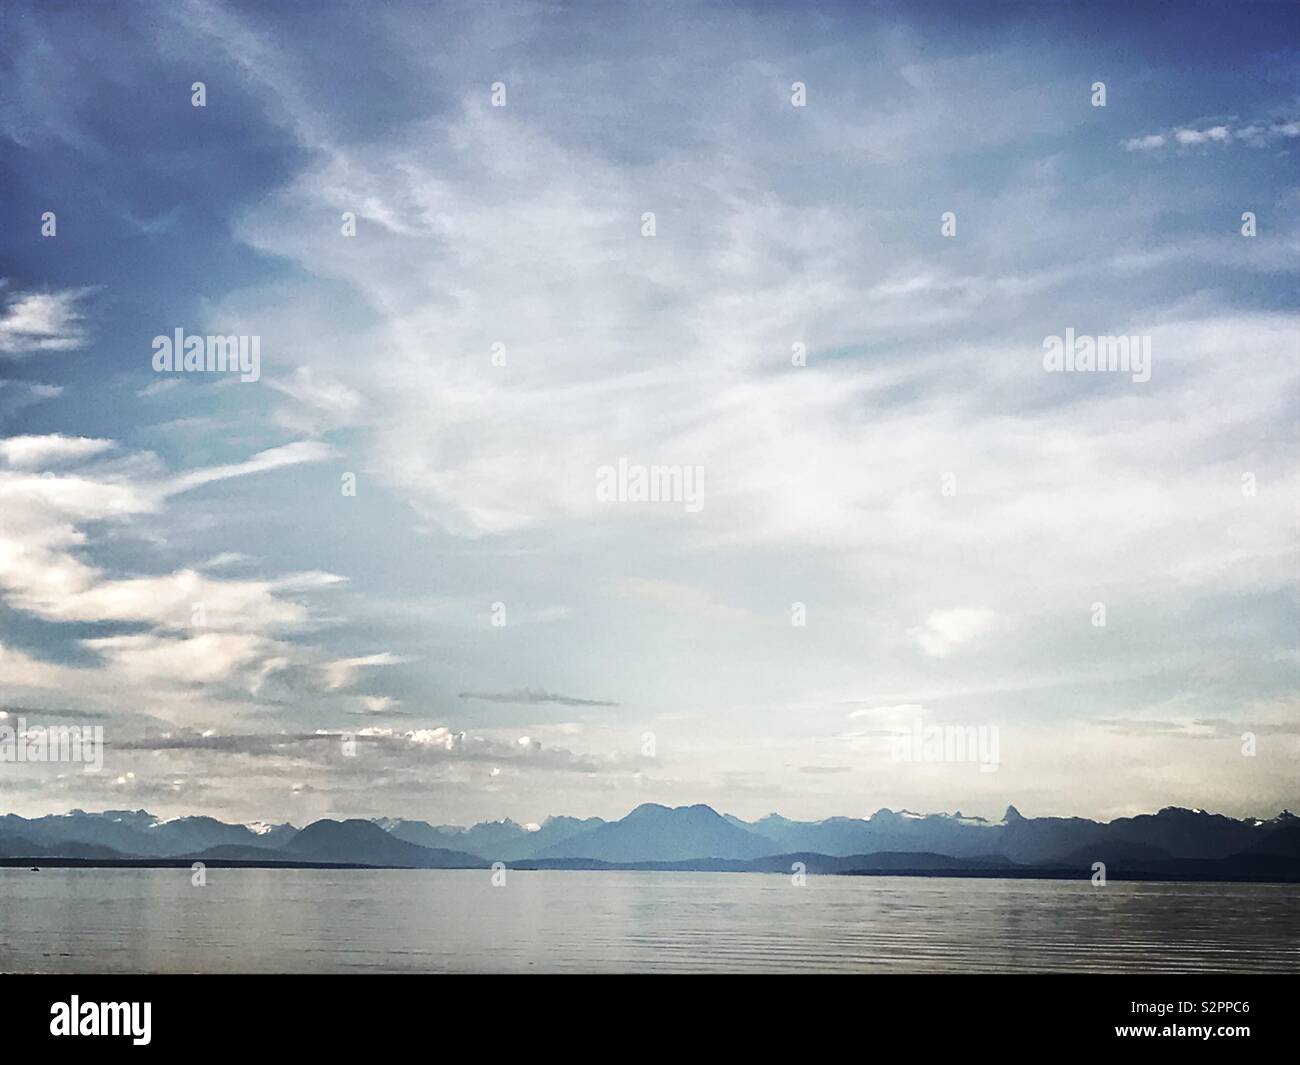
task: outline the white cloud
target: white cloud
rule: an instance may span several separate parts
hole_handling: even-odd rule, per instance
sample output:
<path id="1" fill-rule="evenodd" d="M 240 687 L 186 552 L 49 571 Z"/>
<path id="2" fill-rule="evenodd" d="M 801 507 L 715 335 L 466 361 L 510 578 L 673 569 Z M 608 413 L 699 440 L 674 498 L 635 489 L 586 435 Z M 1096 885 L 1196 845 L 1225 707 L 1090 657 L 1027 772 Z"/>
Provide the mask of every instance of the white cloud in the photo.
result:
<path id="1" fill-rule="evenodd" d="M 320 376 L 308 366 L 300 366 L 289 378 L 268 380 L 268 384 L 306 406 L 316 409 L 346 422 L 355 416 L 362 404 L 362 398 L 358 392 L 334 379 Z"/>
<path id="2" fill-rule="evenodd" d="M 957 608 L 932 612 L 922 625 L 908 629 L 907 633 L 929 656 L 944 657 L 957 648 L 969 643 L 989 630 L 995 618 L 994 611 L 978 608 Z"/>
<path id="3" fill-rule="evenodd" d="M 113 448 L 114 441 L 54 434 L 41 436 L 23 436 L 0 439 L 0 460 L 12 468 L 30 469 L 73 462 L 99 455 Z"/>
<path id="4" fill-rule="evenodd" d="M 221 552 L 204 561 L 200 568 L 205 569 L 215 569 L 238 565 L 249 562 L 254 561 L 253 557 L 241 552 Z"/>
<path id="5" fill-rule="evenodd" d="M 66 463 L 99 455 L 111 448 L 111 441 L 81 441 L 62 437 L 18 437 L 0 441 L 0 455 L 16 458 L 25 468 L 21 471 L 0 470 L 0 591 L 14 607 L 54 621 L 145 621 L 173 629 L 194 625 L 195 610 L 201 608 L 202 624 L 220 628 L 260 629 L 301 624 L 309 617 L 303 605 L 277 597 L 279 588 L 319 587 L 339 580 L 328 574 L 301 574 L 273 581 L 217 580 L 190 568 L 152 577 L 111 578 L 78 557 L 86 536 L 77 525 L 90 521 L 121 521 L 161 511 L 168 496 L 217 480 L 243 476 L 295 463 L 315 461 L 329 453 L 322 445 L 303 443 L 265 451 L 245 463 L 198 470 L 170 479 L 146 480 L 123 475 L 119 470 L 88 468 L 70 472 L 36 471 L 30 467 Z"/>
<path id="6" fill-rule="evenodd" d="M 925 707 L 921 704 L 902 704 L 867 707 L 856 709 L 847 716 L 851 719 L 882 719 L 887 721 L 899 718 L 910 718 L 920 716 L 925 713 Z"/>
<path id="7" fill-rule="evenodd" d="M 409 659 L 387 652 L 333 661 L 324 665 L 327 688 L 332 690 L 347 687 L 354 683 L 359 670 L 365 668 L 402 664 Z"/>
<path id="8" fill-rule="evenodd" d="M 1184 146 L 1205 144 L 1211 142 L 1226 143 L 1230 136 L 1228 127 L 1220 125 L 1202 130 L 1188 129 L 1180 129 L 1174 132 L 1174 137 L 1177 143 Z"/>
<path id="9" fill-rule="evenodd" d="M 27 292 L 7 297 L 0 291 L 0 300 L 4 301 L 0 311 L 0 356 L 20 358 L 36 353 L 74 350 L 83 346 L 86 338 L 79 303 L 88 293 L 88 289 L 67 289 L 51 292 Z"/>
<path id="10" fill-rule="evenodd" d="M 1263 147 L 1278 140 L 1300 136 L 1300 121 L 1259 122 L 1242 125 L 1218 124 L 1201 128 L 1190 126 L 1178 127 L 1162 132 L 1130 138 L 1123 142 L 1127 151 L 1156 151 L 1172 144 L 1186 149 L 1209 145 L 1244 144 L 1253 147 Z"/>
<path id="11" fill-rule="evenodd" d="M 211 685 L 243 677 L 247 688 L 256 689 L 258 680 L 264 678 L 268 661 L 282 658 L 282 648 L 273 642 L 249 633 L 214 632 L 179 638 L 154 634 L 105 637 L 85 641 L 87 646 L 105 658 L 113 672 L 129 683 L 150 683 L 181 680 L 188 684 Z"/>
<path id="12" fill-rule="evenodd" d="M 300 464 L 321 461 L 335 454 L 333 449 L 325 444 L 313 441 L 300 441 L 260 452 L 245 462 L 195 470 L 174 477 L 166 486 L 167 495 L 174 494 L 215 482 Z"/>
<path id="13" fill-rule="evenodd" d="M 163 512 L 171 495 L 215 480 L 235 478 L 321 458 L 330 452 L 319 444 L 292 445 L 263 452 L 246 462 L 168 477 L 151 456 L 127 455 L 107 460 L 117 450 L 113 441 L 56 436 L 0 438 L 0 596 L 11 608 L 49 621 L 144 625 L 148 631 L 83 639 L 81 644 L 101 660 L 100 667 L 66 667 L 10 651 L 2 680 L 11 687 L 73 691 L 89 697 L 131 689 L 134 706 L 167 716 L 185 713 L 204 703 L 210 712 L 225 699 L 254 697 L 274 678 L 288 670 L 309 671 L 319 668 L 319 654 L 286 638 L 314 622 L 310 607 L 289 594 L 308 594 L 339 583 L 341 577 L 312 571 L 258 579 L 222 579 L 189 567 L 145 576 L 114 576 L 87 559 L 100 544 L 86 529 L 92 523 L 129 528 L 136 520 Z"/>
<path id="14" fill-rule="evenodd" d="M 1166 137 L 1162 134 L 1153 134 L 1129 139 L 1125 143 L 1126 149 L 1130 151 L 1145 150 L 1151 150 L 1162 148 L 1166 143 Z"/>

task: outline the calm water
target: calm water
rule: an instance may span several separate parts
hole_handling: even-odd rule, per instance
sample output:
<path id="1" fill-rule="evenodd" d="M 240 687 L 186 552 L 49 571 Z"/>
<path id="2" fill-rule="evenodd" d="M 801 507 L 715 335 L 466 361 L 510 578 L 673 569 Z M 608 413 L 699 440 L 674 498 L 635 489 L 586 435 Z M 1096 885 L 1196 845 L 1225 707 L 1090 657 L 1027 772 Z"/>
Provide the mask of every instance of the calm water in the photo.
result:
<path id="1" fill-rule="evenodd" d="M 207 887 L 192 887 L 186 870 L 0 870 L 0 971 L 308 972 L 313 971 L 1147 971 L 1300 971 L 1300 894 L 1294 886 L 1113 883 L 1099 890 L 1086 882 L 814 876 L 797 889 L 786 876 L 751 874 L 509 872 L 507 885 L 493 888 L 488 871 L 209 870 Z"/>

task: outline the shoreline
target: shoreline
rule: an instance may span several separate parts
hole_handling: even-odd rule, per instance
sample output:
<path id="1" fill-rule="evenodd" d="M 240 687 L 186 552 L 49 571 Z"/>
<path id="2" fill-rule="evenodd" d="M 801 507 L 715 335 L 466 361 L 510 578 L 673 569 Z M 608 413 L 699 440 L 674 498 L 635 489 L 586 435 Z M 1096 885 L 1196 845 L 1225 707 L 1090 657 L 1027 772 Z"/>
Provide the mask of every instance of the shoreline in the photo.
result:
<path id="1" fill-rule="evenodd" d="M 432 872 L 492 870 L 492 863 L 472 866 L 439 867 L 238 859 L 207 859 L 197 857 L 122 859 L 58 857 L 0 857 L 0 867 L 42 871 L 53 869 L 192 869 L 196 862 L 213 869 L 278 869 L 344 871 L 349 870 L 382 870 Z M 879 868 L 806 870 L 808 876 L 1005 879 L 1010 880 L 1091 880 L 1091 872 L 1059 867 L 995 867 L 977 868 Z M 575 861 L 547 866 L 536 862 L 502 863 L 509 872 L 644 872 L 667 873 L 745 873 L 790 876 L 788 869 L 746 867 L 748 863 L 613 863 Z M 1208 875 L 1172 870 L 1123 870 L 1107 871 L 1107 881 L 1167 883 L 1235 883 L 1300 884 L 1300 873 L 1276 874 L 1216 871 Z"/>

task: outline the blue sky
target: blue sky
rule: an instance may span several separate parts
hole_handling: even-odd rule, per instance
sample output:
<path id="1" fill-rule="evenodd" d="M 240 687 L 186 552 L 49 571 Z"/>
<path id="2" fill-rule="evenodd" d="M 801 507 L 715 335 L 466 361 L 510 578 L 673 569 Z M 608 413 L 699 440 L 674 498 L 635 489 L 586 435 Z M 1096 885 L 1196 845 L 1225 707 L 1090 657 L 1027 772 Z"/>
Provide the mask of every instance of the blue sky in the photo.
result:
<path id="1" fill-rule="evenodd" d="M 1268 815 L 1297 795 L 1295 540 L 1297 16 L 1290 5 L 821 5 L 792 13 L 775 6 L 17 4 L 0 14 L 0 278 L 0 704 L 31 719 L 103 721 L 111 747 L 102 776 L 17 766 L 0 779 L 0 804 L 20 812 L 117 806 L 271 819 L 384 814 L 454 821 L 567 813 L 617 816 L 640 801 L 708 802 L 741 815 L 865 814 L 881 806 L 1111 816 L 1173 804 Z M 260 381 L 153 372 L 151 340 L 176 330 L 261 337 Z M 595 471 L 619 461 L 703 468 L 704 508 L 598 500 Z M 1066 333 L 1150 337 L 1152 375 L 1045 373 L 1043 340 Z M 898 763 L 887 737 L 915 723 L 999 728 L 1001 765 Z M 355 757 L 340 755 L 339 732 L 361 737 Z"/>

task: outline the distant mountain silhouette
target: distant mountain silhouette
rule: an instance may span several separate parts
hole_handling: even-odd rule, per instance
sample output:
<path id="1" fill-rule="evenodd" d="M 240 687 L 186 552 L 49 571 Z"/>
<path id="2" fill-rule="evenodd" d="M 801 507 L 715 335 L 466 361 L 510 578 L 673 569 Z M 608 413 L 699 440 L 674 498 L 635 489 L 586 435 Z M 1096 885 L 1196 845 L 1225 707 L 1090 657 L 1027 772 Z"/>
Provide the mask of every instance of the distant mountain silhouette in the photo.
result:
<path id="1" fill-rule="evenodd" d="M 322 820 L 307 826 L 280 849 L 284 854 L 316 862 L 356 863 L 369 865 L 416 868 L 480 868 L 486 864 L 483 859 L 469 853 L 440 848 L 429 848 L 398 839 L 371 821 L 355 819 L 346 821 Z"/>
<path id="2" fill-rule="evenodd" d="M 1078 849 L 1060 860 L 1061 865 L 1088 868 L 1095 862 L 1103 862 L 1107 867 L 1130 866 L 1138 864 L 1149 866 L 1154 863 L 1167 862 L 1173 858 L 1168 851 L 1146 844 L 1123 840 L 1104 840 Z"/>
<path id="3" fill-rule="evenodd" d="M 1285 823 L 1280 827 L 1254 842 L 1244 850 L 1242 854 L 1280 857 L 1300 859 L 1300 819 L 1292 819 L 1291 823 Z"/>
<path id="4" fill-rule="evenodd" d="M 12 834 L 23 837 L 43 847 L 58 847 L 74 843 L 110 848 L 124 854 L 165 857 L 182 855 L 222 845 L 240 845 L 274 847 L 288 841 L 296 831 L 291 825 L 259 826 L 255 829 L 241 824 L 229 824 L 206 816 L 160 819 L 146 811 L 111 810 L 96 814 L 73 809 L 69 814 L 51 815 L 28 820 L 14 815 L 0 816 L 0 835 Z"/>
<path id="5" fill-rule="evenodd" d="M 754 833 L 735 826 L 706 805 L 672 808 L 646 802 L 620 820 L 599 825 L 535 852 L 534 858 L 584 858 L 615 862 L 674 861 L 703 858 L 743 859 L 760 857 L 771 850 L 770 843 Z"/>
<path id="6" fill-rule="evenodd" d="M 948 813 L 926 815 L 880 810 L 867 819 L 833 818 L 816 822 L 793 822 L 773 814 L 747 826 L 788 851 L 807 850 L 836 856 L 887 851 L 925 851 L 963 857 L 1003 857 L 1022 864 L 1056 863 L 1082 853 L 1102 849 L 1131 856 L 1141 852 L 1175 858 L 1221 858 L 1240 852 L 1292 816 L 1286 812 L 1273 821 L 1239 820 L 1214 814 L 1169 807 L 1157 813 L 1103 823 L 1081 818 L 1025 818 L 1012 805 L 999 823 Z"/>
<path id="7" fill-rule="evenodd" d="M 124 857 L 121 853 L 109 847 L 74 841 L 56 844 L 44 844 L 35 842 L 28 838 L 0 831 L 0 859 L 21 858 L 25 859 L 55 856 L 90 859 L 111 859 Z"/>
<path id="8" fill-rule="evenodd" d="M 1300 818 L 1286 811 L 1271 820 L 1241 819 L 1174 807 L 1104 823 L 1081 818 L 1026 818 L 1012 805 L 999 822 L 955 814 L 921 814 L 883 809 L 867 818 L 836 817 L 814 822 L 793 821 L 774 813 L 751 823 L 702 805 L 673 808 L 646 802 L 618 821 L 551 817 L 539 826 L 506 821 L 485 822 L 466 828 L 401 819 L 319 821 L 299 831 L 290 825 L 235 825 L 200 816 L 161 820 L 146 811 L 75 812 L 28 819 L 11 815 L 0 817 L 0 862 L 15 864 L 22 859 L 65 859 L 71 863 L 198 860 L 239 864 L 332 864 L 427 868 L 473 868 L 500 861 L 527 868 L 685 868 L 788 872 L 792 862 L 803 861 L 809 872 L 882 872 L 891 869 L 927 875 L 1034 875 L 1088 875 L 1094 862 L 1106 863 L 1108 877 L 1300 879 Z"/>
<path id="9" fill-rule="evenodd" d="M 492 861 L 508 861 L 530 856 L 579 833 L 606 823 L 602 818 L 580 819 L 560 816 L 548 818 L 533 831 L 511 820 L 478 823 L 468 828 L 457 826 L 432 826 L 425 822 L 400 819 L 380 819 L 375 822 L 397 837 L 422 846 L 465 850 Z"/>

